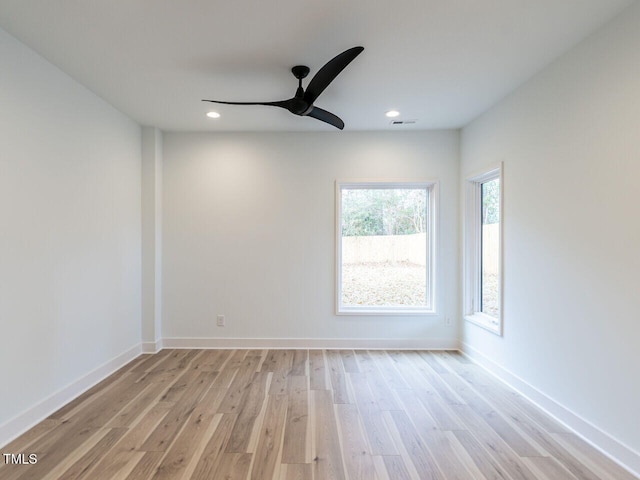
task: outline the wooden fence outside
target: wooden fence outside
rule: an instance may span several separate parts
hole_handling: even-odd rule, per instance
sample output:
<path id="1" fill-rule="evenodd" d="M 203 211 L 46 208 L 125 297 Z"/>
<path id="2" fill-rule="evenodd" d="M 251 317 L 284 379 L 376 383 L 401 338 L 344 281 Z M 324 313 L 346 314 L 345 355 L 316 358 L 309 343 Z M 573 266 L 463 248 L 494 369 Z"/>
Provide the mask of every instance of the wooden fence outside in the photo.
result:
<path id="1" fill-rule="evenodd" d="M 369 236 L 351 236 L 342 238 L 342 263 L 347 264 L 376 263 L 393 263 L 404 262 L 426 266 L 426 233 L 421 234 L 403 235 Z M 497 243 L 499 243 L 499 224 L 483 225 L 483 268 L 486 274 L 498 274 L 499 263 Z"/>

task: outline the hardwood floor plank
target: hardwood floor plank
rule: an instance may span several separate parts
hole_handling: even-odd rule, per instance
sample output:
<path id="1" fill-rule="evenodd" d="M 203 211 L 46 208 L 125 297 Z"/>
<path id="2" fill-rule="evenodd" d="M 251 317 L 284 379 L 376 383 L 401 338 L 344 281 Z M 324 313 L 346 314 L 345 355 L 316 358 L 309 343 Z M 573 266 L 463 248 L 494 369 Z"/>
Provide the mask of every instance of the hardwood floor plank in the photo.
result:
<path id="1" fill-rule="evenodd" d="M 344 404 L 336 405 L 338 424 L 341 432 L 342 444 L 342 449 L 349 480 L 371 480 L 376 478 L 375 468 L 369 446 L 365 438 L 360 425 L 358 411 L 356 405 Z"/>
<path id="2" fill-rule="evenodd" d="M 382 411 L 400 410 L 401 408 L 396 395 L 389 387 L 382 375 L 378 373 L 365 375 L 366 381 L 369 386 L 377 406 Z"/>
<path id="3" fill-rule="evenodd" d="M 134 372 L 148 360 L 156 362 L 155 356 L 151 355 L 149 359 L 145 354 L 139 356 L 107 377 L 49 416 L 48 418 L 59 419 L 66 417 L 73 410 L 79 405 L 85 402 L 97 393 L 102 392 L 113 384 L 123 380 L 127 374 Z"/>
<path id="4" fill-rule="evenodd" d="M 179 358 L 178 362 L 176 366 L 177 369 L 182 369 L 191 368 L 191 365 L 196 361 L 198 357 L 202 356 L 206 352 L 205 350 L 191 349 L 186 350 L 181 350 L 182 355 Z"/>
<path id="5" fill-rule="evenodd" d="M 351 383 L 353 388 L 356 402 L 365 430 L 371 449 L 372 455 L 397 455 L 398 451 L 395 443 L 391 437 L 386 427 L 383 417 L 383 410 L 380 409 L 371 391 L 365 374 L 348 374 Z"/>
<path id="6" fill-rule="evenodd" d="M 270 387 L 268 394 L 271 395 L 277 395 L 286 394 L 288 387 L 288 383 L 294 357 L 294 352 L 291 350 L 278 350 L 276 351 L 270 351 L 275 353 L 272 357 L 273 363 L 269 365 L 271 369 L 265 370 L 264 365 L 263 366 L 262 371 L 269 371 L 273 372 Z M 268 360 L 269 355 L 267 357 Z"/>
<path id="7" fill-rule="evenodd" d="M 214 479 L 220 462 L 233 428 L 237 415 L 233 414 L 223 414 L 221 419 L 217 427 L 208 441 L 199 459 L 191 478 L 196 479 Z"/>
<path id="8" fill-rule="evenodd" d="M 476 365 L 472 364 L 458 365 L 454 369 L 455 373 L 468 383 L 485 398 L 518 423 L 522 421 L 532 421 L 536 423 L 547 432 L 562 433 L 568 433 L 566 428 L 527 401 L 523 402 L 521 396 L 508 388 L 503 384 Z"/>
<path id="9" fill-rule="evenodd" d="M 125 427 L 129 427 L 144 412 L 148 409 L 149 405 L 153 405 L 159 401 L 162 394 L 166 387 L 163 383 L 149 383 L 141 392 L 137 397 L 136 397 L 105 425 L 112 428 Z"/>
<path id="10" fill-rule="evenodd" d="M 582 480 L 598 480 L 599 478 L 586 464 L 582 463 L 568 451 L 549 434 L 540 429 L 535 425 L 526 422 L 521 424 L 522 430 L 528 434 L 532 438 L 547 452 L 552 456 L 574 475 Z"/>
<path id="11" fill-rule="evenodd" d="M 194 478 L 193 475 L 195 470 L 198 466 L 200 458 L 203 454 L 208 442 L 213 436 L 221 421 L 223 414 L 215 414 L 207 429 L 202 433 L 201 437 L 189 454 L 191 458 L 185 467 L 183 472 L 177 476 L 178 478 L 189 479 Z"/>
<path id="12" fill-rule="evenodd" d="M 308 359 L 308 350 L 295 350 L 290 374 L 293 376 L 303 376 L 308 375 L 307 367 Z"/>
<path id="13" fill-rule="evenodd" d="M 47 418 L 33 427 L 23 434 L 1 448 L 5 452 L 25 452 L 31 444 L 51 431 L 59 425 L 63 421 L 58 419 Z M 0 469 L 6 464 L 0 463 Z"/>
<path id="14" fill-rule="evenodd" d="M 252 454 L 246 453 L 222 453 L 218 469 L 216 472 L 216 476 L 210 478 L 218 478 L 228 480 L 246 480 L 250 466 Z"/>
<path id="15" fill-rule="evenodd" d="M 511 478 L 501 466 L 498 461 L 489 454 L 474 437 L 471 433 L 465 430 L 458 430 L 453 432 L 474 462 L 478 468 L 486 478 L 491 479 L 509 480 Z"/>
<path id="16" fill-rule="evenodd" d="M 200 399 L 211 386 L 212 381 L 217 376 L 216 372 L 196 372 L 196 375 L 191 384 L 186 387 L 179 399 L 156 428 L 147 439 L 140 450 L 149 451 L 167 451 L 171 444 L 187 421 Z"/>
<path id="17" fill-rule="evenodd" d="M 392 480 L 411 480 L 410 476 L 403 461 L 401 456 L 391 455 L 382 456 L 386 469 L 388 473 L 388 477 Z"/>
<path id="18" fill-rule="evenodd" d="M 426 381 L 425 388 L 433 389 L 446 405 L 463 405 L 467 403 L 449 386 L 445 380 L 445 379 L 452 374 L 448 371 L 442 374 L 430 373 L 425 371 L 421 371 Z"/>
<path id="19" fill-rule="evenodd" d="M 313 406 L 316 413 L 315 419 L 316 421 L 314 430 L 316 435 L 315 448 L 315 454 L 313 466 L 314 478 L 325 480 L 345 480 L 345 475 L 340 445 L 336 440 L 338 437 L 335 414 L 333 407 L 331 392 L 326 390 L 316 390 L 312 392 Z"/>
<path id="20" fill-rule="evenodd" d="M 520 456 L 542 456 L 547 454 L 531 436 L 527 435 L 526 431 L 516 430 L 513 425 L 508 422 L 505 417 L 475 391 L 470 384 L 469 384 L 456 374 L 446 374 L 447 382 L 466 403 L 474 411 Z"/>
<path id="21" fill-rule="evenodd" d="M 126 480 L 128 476 L 132 473 L 134 469 L 142 460 L 146 452 L 131 452 L 128 462 L 119 470 L 115 474 L 111 476 L 105 477 L 111 480 Z"/>
<path id="22" fill-rule="evenodd" d="M 165 452 L 157 451 L 149 451 L 144 453 L 144 454 L 126 478 L 126 480 L 147 480 L 151 478 L 162 458 Z"/>
<path id="23" fill-rule="evenodd" d="M 434 372 L 438 374 L 447 373 L 449 370 L 442 365 L 436 358 L 434 352 L 426 351 L 421 351 L 418 353 Z"/>
<path id="24" fill-rule="evenodd" d="M 632 480 L 636 477 L 600 452 L 594 449 L 575 434 L 566 432 L 568 433 L 554 433 L 549 435 L 562 446 L 569 455 L 587 466 L 595 473 L 604 478 L 608 476 L 617 480 Z"/>
<path id="25" fill-rule="evenodd" d="M 428 413 L 415 392 L 409 390 L 402 393 L 400 396 L 405 407 L 404 411 L 408 415 L 416 430 L 434 459 L 439 466 L 441 471 L 446 473 L 447 480 L 466 480 L 471 477 L 471 473 L 467 469 L 457 454 L 448 437 L 445 432 L 441 431 L 433 418 Z"/>
<path id="26" fill-rule="evenodd" d="M 274 372 L 285 369 L 290 370 L 290 367 L 293 360 L 293 352 L 290 350 L 268 350 L 264 361 L 261 368 L 261 371 L 270 372 Z"/>
<path id="27" fill-rule="evenodd" d="M 123 382 L 116 387 L 103 394 L 94 402 L 92 402 L 91 407 L 75 415 L 69 419 L 77 422 L 81 422 L 87 426 L 91 426 L 102 427 L 107 425 L 113 418 L 145 389 L 146 385 L 135 383 Z"/>
<path id="28" fill-rule="evenodd" d="M 187 467 L 198 448 L 199 443 L 203 441 L 204 436 L 213 422 L 217 406 L 221 400 L 224 392 L 222 389 L 210 389 L 196 407 L 175 441 L 165 455 L 157 468 L 153 478 L 168 480 L 178 478 Z"/>
<path id="29" fill-rule="evenodd" d="M 189 369 L 180 369 L 184 372 L 177 377 L 173 383 L 160 398 L 161 401 L 174 402 L 178 401 L 184 394 L 187 389 L 198 376 L 200 372 Z"/>
<path id="30" fill-rule="evenodd" d="M 401 411 L 392 411 L 390 413 L 401 436 L 404 445 L 415 468 L 421 479 L 432 479 L 445 480 L 446 478 L 441 471 L 432 455 L 429 451 L 405 412 Z"/>
<path id="31" fill-rule="evenodd" d="M 72 417 L 62 423 L 47 435 L 32 444 L 31 447 L 38 456 L 38 463 L 30 467 L 29 472 L 24 478 L 33 478 L 44 477 L 43 473 L 53 469 L 97 432 L 133 398 L 143 389 L 144 385 L 135 384 L 124 380 L 124 376 L 120 376 L 118 380 L 102 390 L 101 394 L 91 400 L 89 404 L 73 410 L 77 412 Z"/>
<path id="32" fill-rule="evenodd" d="M 306 457 L 310 446 L 307 444 L 309 431 L 309 394 L 307 376 L 291 376 L 289 384 L 289 389 L 287 399 L 287 407 L 282 458 L 282 462 L 287 464 L 306 463 L 310 460 Z"/>
<path id="33" fill-rule="evenodd" d="M 225 364 L 225 368 L 236 369 L 241 367 L 246 356 L 248 352 L 247 350 L 232 350 L 229 358 Z"/>
<path id="34" fill-rule="evenodd" d="M 365 374 L 366 381 L 369 385 L 379 409 L 382 410 L 399 410 L 400 408 L 396 398 L 374 361 L 366 351 L 355 351 L 355 356 L 359 365 L 360 371 Z"/>
<path id="35" fill-rule="evenodd" d="M 290 464 L 286 466 L 286 475 L 283 480 L 308 480 L 312 479 L 312 469 L 310 464 Z"/>
<path id="36" fill-rule="evenodd" d="M 287 408 L 287 400 L 286 395 L 269 395 L 266 412 L 263 423 L 261 426 L 259 439 L 257 448 L 254 455 L 254 460 L 253 467 L 251 471 L 251 480 L 256 480 L 273 479 L 276 468 L 276 462 L 280 453 L 284 428 L 285 417 Z"/>
<path id="37" fill-rule="evenodd" d="M 271 372 L 261 372 L 254 375 L 253 379 L 246 387 L 246 392 L 238 409 L 238 417 L 236 421 L 226 449 L 226 453 L 246 453 L 248 448 L 255 422 L 259 414 L 266 396 L 267 382 Z M 225 410 L 219 409 L 220 413 Z"/>
<path id="38" fill-rule="evenodd" d="M 360 372 L 347 372 L 350 373 L 363 373 L 368 374 L 374 372 L 378 372 L 377 366 L 376 366 L 374 361 L 366 350 L 354 350 L 354 356 Z"/>
<path id="39" fill-rule="evenodd" d="M 579 480 L 554 459 L 550 457 L 532 457 L 523 459 L 523 460 L 537 476 L 537 478 L 544 480 L 554 480 L 558 479 Z M 601 478 L 607 478 L 606 476 Z"/>
<path id="40" fill-rule="evenodd" d="M 104 478 L 116 478 L 120 476 L 126 477 L 142 457 L 144 453 L 138 451 L 148 436 L 168 412 L 172 404 L 158 403 L 151 407 L 137 423 L 131 427 L 118 443 L 111 450 L 108 455 L 104 455 L 95 467 L 95 472 L 100 472 L 100 476 Z M 132 467 L 127 471 L 128 466 Z M 133 461 L 134 465 L 130 465 Z M 124 472 L 124 475 L 119 475 Z"/>
<path id="41" fill-rule="evenodd" d="M 126 373 L 120 374 L 116 373 L 106 378 L 88 390 L 83 393 L 48 417 L 49 419 L 60 420 L 66 419 L 85 408 L 89 408 L 94 401 L 98 400 L 108 391 L 122 385 L 125 381 Z"/>
<path id="42" fill-rule="evenodd" d="M 256 369 L 260 361 L 260 357 L 246 357 L 239 366 L 231 384 L 219 408 L 219 413 L 238 413 L 243 399 L 247 392 L 247 387 L 254 377 L 256 373 Z"/>
<path id="43" fill-rule="evenodd" d="M 30 453 L 36 453 L 38 462 L 20 470 L 14 469 L 14 472 L 21 472 L 16 478 L 22 480 L 30 480 L 44 477 L 48 472 L 64 462 L 75 450 L 91 439 L 100 429 L 99 427 L 86 427 L 80 423 L 64 423 L 54 429 L 50 434 L 45 436 L 33 443 L 30 447 Z M 13 478 L 4 472 L 3 472 L 3 478 Z"/>
<path id="44" fill-rule="evenodd" d="M 327 390 L 326 368 L 323 350 L 309 350 L 309 363 L 310 385 L 311 390 Z"/>
<path id="45" fill-rule="evenodd" d="M 208 367 L 213 371 L 219 372 L 223 370 L 225 363 L 227 363 L 233 354 L 233 350 L 212 350 L 212 352 L 215 352 L 215 357 L 209 360 Z"/>
<path id="46" fill-rule="evenodd" d="M 369 351 L 370 356 L 371 356 L 389 387 L 393 389 L 406 389 L 410 388 L 399 373 L 395 366 L 395 361 L 392 360 L 390 356 L 393 352 L 379 351 Z"/>
<path id="47" fill-rule="evenodd" d="M 326 360 L 331 384 L 331 388 L 333 392 L 333 403 L 338 404 L 343 404 L 350 403 L 349 395 L 347 389 L 346 378 L 341 357 L 340 352 L 336 350 L 326 350 Z"/>
<path id="48" fill-rule="evenodd" d="M 447 396 L 454 393 L 447 389 L 444 397 L 440 395 L 440 391 L 433 386 L 429 380 L 434 378 L 428 366 L 422 357 L 414 351 L 410 354 L 405 354 L 406 361 L 413 367 L 415 374 L 411 376 L 412 380 L 411 386 L 419 396 L 422 403 L 436 421 L 441 430 L 448 430 L 463 429 L 464 427 L 459 421 L 454 413 L 448 407 L 451 400 L 447 401 Z"/>
<path id="49" fill-rule="evenodd" d="M 467 451 L 455 435 L 453 431 L 447 431 L 443 434 L 448 438 L 450 447 L 455 451 L 456 458 L 464 465 L 464 467 L 468 470 L 469 474 L 468 478 L 477 478 L 481 479 L 485 476 L 478 468 L 476 464 Z M 440 463 L 442 469 L 444 464 Z"/>
<path id="50" fill-rule="evenodd" d="M 403 406 L 402 410 L 407 414 L 422 434 L 427 434 L 433 431 L 439 431 L 439 428 L 436 422 L 423 406 L 417 394 L 412 389 L 407 389 L 405 390 L 398 390 L 398 394 Z"/>
<path id="51" fill-rule="evenodd" d="M 464 355 L 458 351 L 454 350 L 444 350 L 440 352 L 448 358 L 450 358 L 454 360 L 458 363 L 460 363 L 466 365 L 471 365 L 474 363 Z"/>
<path id="52" fill-rule="evenodd" d="M 224 362 L 224 357 L 221 361 L 221 355 L 223 356 L 225 351 L 221 350 L 205 350 L 202 354 L 193 360 L 189 368 L 193 370 L 202 371 L 207 371 L 214 372 L 219 370 L 219 366 Z"/>
<path id="53" fill-rule="evenodd" d="M 353 350 L 340 350 L 339 352 L 342 360 L 344 371 L 347 373 L 361 373 Z"/>
<path id="54" fill-rule="evenodd" d="M 136 363 L 131 370 L 133 372 L 139 372 L 139 373 L 151 370 L 154 366 L 158 364 L 162 361 L 166 359 L 172 352 L 172 350 L 166 349 L 154 354 L 143 354 L 138 357 L 139 361 Z"/>
<path id="55" fill-rule="evenodd" d="M 225 368 L 216 372 L 216 376 L 211 388 L 218 388 L 227 389 L 231 387 L 232 383 L 236 376 L 238 371 L 237 369 Z"/>
<path id="56" fill-rule="evenodd" d="M 468 428 L 472 431 L 475 438 L 489 454 L 493 455 L 497 461 L 501 471 L 505 471 L 509 476 L 515 480 L 535 480 L 535 475 L 526 466 L 517 455 L 499 435 L 484 422 L 482 418 L 467 405 L 452 406 L 452 407 Z M 454 434 L 460 439 L 455 430 Z"/>
<path id="57" fill-rule="evenodd" d="M 74 464 L 80 460 L 84 455 L 95 447 L 109 432 L 109 428 L 100 428 L 93 435 L 88 438 L 68 455 L 64 459 L 63 461 L 55 465 L 42 477 L 39 478 L 42 480 L 56 480 L 67 470 Z"/>
<path id="58" fill-rule="evenodd" d="M 100 441 L 77 461 L 59 477 L 59 480 L 80 480 L 86 478 L 92 478 L 92 475 L 97 476 L 100 474 L 91 474 L 92 470 L 97 464 L 100 458 L 104 455 L 108 455 L 110 450 L 127 431 L 127 428 L 111 428 L 107 433 Z"/>

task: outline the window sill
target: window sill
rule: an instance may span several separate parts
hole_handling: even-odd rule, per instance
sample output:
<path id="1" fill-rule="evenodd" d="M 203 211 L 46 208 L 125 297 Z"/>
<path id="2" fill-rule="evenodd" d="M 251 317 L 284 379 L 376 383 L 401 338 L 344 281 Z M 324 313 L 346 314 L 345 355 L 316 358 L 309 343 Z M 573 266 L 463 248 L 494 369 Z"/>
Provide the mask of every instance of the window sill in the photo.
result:
<path id="1" fill-rule="evenodd" d="M 435 310 L 419 308 L 412 309 L 408 308 L 381 308 L 359 307 L 339 307 L 336 314 L 340 316 L 353 315 L 382 316 L 428 316 L 437 315 Z"/>
<path id="2" fill-rule="evenodd" d="M 502 336 L 502 327 L 501 320 L 491 316 L 485 314 L 480 312 L 476 312 L 470 315 L 465 315 L 464 319 L 469 322 L 489 331 L 499 336 Z"/>

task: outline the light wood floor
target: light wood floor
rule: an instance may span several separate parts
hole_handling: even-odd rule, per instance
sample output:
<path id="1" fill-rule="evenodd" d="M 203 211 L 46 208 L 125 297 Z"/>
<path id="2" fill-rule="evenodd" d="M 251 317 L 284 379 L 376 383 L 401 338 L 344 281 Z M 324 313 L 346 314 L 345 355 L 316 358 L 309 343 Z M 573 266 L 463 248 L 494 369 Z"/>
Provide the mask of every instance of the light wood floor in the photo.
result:
<path id="1" fill-rule="evenodd" d="M 37 453 L 36 465 L 0 465 L 1 480 L 76 479 L 271 479 L 286 480 L 365 479 L 538 479 L 561 480 L 630 479 L 635 478 L 456 352 L 317 350 L 165 350 L 155 355 L 142 355 L 2 449 L 2 453 Z"/>

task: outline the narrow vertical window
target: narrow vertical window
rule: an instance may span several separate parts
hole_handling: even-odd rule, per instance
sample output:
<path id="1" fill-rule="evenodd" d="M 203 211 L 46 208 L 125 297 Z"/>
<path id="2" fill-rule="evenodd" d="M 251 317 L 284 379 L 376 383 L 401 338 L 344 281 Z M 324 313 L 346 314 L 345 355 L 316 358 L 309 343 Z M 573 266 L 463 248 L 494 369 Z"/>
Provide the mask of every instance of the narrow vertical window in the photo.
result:
<path id="1" fill-rule="evenodd" d="M 435 187 L 434 183 L 367 181 L 354 182 L 338 181 L 336 185 L 336 214 L 337 290 L 336 294 L 337 314 L 411 314 L 434 313 L 434 277 L 433 272 Z"/>
<path id="2" fill-rule="evenodd" d="M 482 293 L 480 299 L 482 312 L 494 318 L 499 318 L 499 298 L 498 285 L 499 281 L 500 231 L 500 178 L 494 179 L 481 183 L 481 217 L 482 221 L 481 232 L 481 261 L 480 286 Z"/>
<path id="3" fill-rule="evenodd" d="M 481 326 L 498 334 L 502 333 L 502 220 L 502 184 L 501 166 L 467 179 L 467 193 L 465 219 L 465 319 Z"/>

